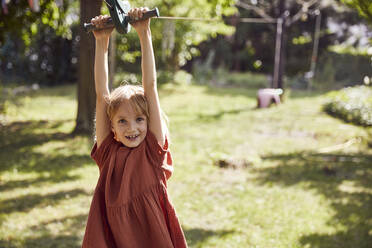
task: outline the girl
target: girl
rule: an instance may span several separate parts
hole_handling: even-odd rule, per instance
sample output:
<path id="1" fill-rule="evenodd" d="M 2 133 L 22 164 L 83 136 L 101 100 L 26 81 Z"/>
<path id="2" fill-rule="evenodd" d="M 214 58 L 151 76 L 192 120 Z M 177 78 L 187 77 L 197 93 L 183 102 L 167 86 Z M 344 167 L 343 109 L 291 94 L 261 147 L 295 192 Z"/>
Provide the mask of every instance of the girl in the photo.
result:
<path id="1" fill-rule="evenodd" d="M 109 39 L 112 29 L 94 31 L 96 42 L 94 74 L 95 78 L 96 100 L 96 142 L 92 150 L 91 156 L 96 162 L 100 171 L 100 176 L 92 200 L 82 247 L 87 248 L 154 248 L 187 247 L 184 235 L 174 209 L 169 200 L 166 189 L 166 181 L 172 173 L 172 159 L 168 147 L 166 127 L 161 117 L 161 112 L 157 90 L 155 64 L 151 38 L 150 21 L 148 19 L 131 24 L 138 34 L 141 46 L 142 58 L 142 83 L 143 87 L 126 85 L 119 87 L 109 94 L 108 85 L 108 47 Z M 128 14 L 131 18 L 139 19 L 148 8 L 134 8 Z M 107 20 L 108 16 L 98 16 L 90 21 L 99 28 Z"/>

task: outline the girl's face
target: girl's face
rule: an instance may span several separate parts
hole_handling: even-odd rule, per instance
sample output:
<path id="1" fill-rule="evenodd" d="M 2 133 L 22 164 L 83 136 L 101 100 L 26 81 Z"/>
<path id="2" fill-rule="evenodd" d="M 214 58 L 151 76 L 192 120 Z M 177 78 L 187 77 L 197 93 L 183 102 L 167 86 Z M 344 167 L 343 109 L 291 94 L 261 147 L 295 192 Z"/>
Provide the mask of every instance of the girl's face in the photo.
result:
<path id="1" fill-rule="evenodd" d="M 132 148 L 136 147 L 145 139 L 147 132 L 147 127 L 148 121 L 145 115 L 136 113 L 134 109 L 133 109 L 128 101 L 124 101 L 120 106 L 114 116 L 111 123 L 112 127 L 112 132 L 113 130 L 115 140 L 122 143 L 126 146 Z"/>

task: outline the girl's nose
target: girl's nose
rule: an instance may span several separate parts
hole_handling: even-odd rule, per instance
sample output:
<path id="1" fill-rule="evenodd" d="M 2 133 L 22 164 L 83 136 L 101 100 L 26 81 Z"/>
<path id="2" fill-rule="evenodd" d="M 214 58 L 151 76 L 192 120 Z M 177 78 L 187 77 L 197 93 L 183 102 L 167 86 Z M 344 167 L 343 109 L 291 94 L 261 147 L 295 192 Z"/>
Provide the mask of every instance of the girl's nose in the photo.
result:
<path id="1" fill-rule="evenodd" d="M 135 130 L 137 125 L 137 123 L 135 122 L 129 122 L 129 123 L 128 127 L 129 131 Z"/>

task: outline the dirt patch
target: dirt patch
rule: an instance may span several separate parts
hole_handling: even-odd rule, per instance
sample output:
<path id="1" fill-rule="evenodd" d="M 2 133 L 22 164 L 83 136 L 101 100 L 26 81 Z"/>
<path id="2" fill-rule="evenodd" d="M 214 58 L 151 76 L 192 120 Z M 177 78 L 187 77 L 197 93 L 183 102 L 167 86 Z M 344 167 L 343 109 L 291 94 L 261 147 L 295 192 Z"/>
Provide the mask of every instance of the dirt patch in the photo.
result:
<path id="1" fill-rule="evenodd" d="M 220 159 L 215 162 L 215 165 L 221 168 L 230 168 L 237 169 L 246 168 L 253 165 L 254 164 L 250 161 L 244 159 L 240 159 L 228 158 L 226 159 Z"/>

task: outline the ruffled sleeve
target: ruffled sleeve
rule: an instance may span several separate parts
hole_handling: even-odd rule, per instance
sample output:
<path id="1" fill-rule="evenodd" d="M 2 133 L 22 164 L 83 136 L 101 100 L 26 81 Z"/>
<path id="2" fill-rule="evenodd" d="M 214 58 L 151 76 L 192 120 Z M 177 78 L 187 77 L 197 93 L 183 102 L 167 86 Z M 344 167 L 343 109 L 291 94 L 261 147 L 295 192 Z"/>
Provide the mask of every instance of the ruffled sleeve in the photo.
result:
<path id="1" fill-rule="evenodd" d="M 173 172 L 173 162 L 171 154 L 169 148 L 167 136 L 163 147 L 160 146 L 154 134 L 149 130 L 147 132 L 146 141 L 148 150 L 147 153 L 148 155 L 155 165 L 162 169 L 165 174 L 165 179 L 169 179 Z"/>
<path id="2" fill-rule="evenodd" d="M 114 137 L 113 139 L 113 134 L 111 131 L 97 149 L 97 142 L 95 142 L 91 152 L 91 156 L 96 162 L 101 172 L 105 162 L 109 158 L 114 146 L 115 142 Z"/>

